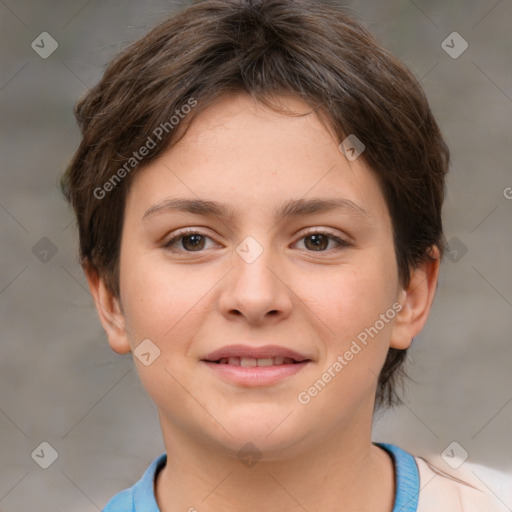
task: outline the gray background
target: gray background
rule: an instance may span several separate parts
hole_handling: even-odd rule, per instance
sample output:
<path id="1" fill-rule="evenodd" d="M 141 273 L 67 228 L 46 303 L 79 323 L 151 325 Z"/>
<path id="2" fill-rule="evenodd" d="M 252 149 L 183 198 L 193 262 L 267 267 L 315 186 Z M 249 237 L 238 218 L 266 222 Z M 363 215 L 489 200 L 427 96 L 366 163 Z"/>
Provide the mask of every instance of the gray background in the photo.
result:
<path id="1" fill-rule="evenodd" d="M 0 436 L 0 511 L 9 512 L 71 510 L 79 512 L 98 511 L 114 493 L 134 483 L 163 448 L 156 412 L 137 379 L 130 355 L 120 356 L 109 349 L 77 261 L 77 241 L 72 213 L 56 189 L 57 179 L 80 141 L 72 110 L 75 100 L 99 80 L 107 62 L 123 47 L 146 32 L 178 5 L 169 1 L 67 1 L 0 0 L 1 48 L 0 104 L 2 124 L 0 172 Z M 409 383 L 405 407 L 376 417 L 374 440 L 393 442 L 418 455 L 438 455 L 454 440 L 470 454 L 468 460 L 511 471 L 512 363 L 511 329 L 512 325 L 512 202 L 504 193 L 512 184 L 512 72 L 512 0 L 451 1 L 361 0 L 347 3 L 389 50 L 395 53 L 420 78 L 451 149 L 453 159 L 444 214 L 446 232 L 452 251 L 445 260 L 432 313 L 424 332 L 415 340 L 407 368 L 415 383 Z M 42 59 L 31 47 L 31 42 L 46 30 L 60 45 L 48 59 Z M 47 469 L 40 468 L 30 455 L 45 440 L 58 452 L 58 459 Z M 470 44 L 467 50 L 455 60 L 440 45 L 455 30 Z M 45 263 L 36 243 L 58 250 Z"/>

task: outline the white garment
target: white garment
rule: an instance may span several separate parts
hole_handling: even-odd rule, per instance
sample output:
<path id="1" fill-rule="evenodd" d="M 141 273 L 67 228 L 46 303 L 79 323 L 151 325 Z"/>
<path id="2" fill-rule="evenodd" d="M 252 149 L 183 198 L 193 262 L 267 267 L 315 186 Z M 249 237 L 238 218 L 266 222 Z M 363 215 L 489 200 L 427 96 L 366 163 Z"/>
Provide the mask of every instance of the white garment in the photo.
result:
<path id="1" fill-rule="evenodd" d="M 432 460 L 428 461 L 421 457 L 415 457 L 419 471 L 420 489 L 417 512 L 512 512 L 512 475 L 477 464 L 466 462 L 457 469 L 439 469 L 447 465 L 438 460 Z"/>

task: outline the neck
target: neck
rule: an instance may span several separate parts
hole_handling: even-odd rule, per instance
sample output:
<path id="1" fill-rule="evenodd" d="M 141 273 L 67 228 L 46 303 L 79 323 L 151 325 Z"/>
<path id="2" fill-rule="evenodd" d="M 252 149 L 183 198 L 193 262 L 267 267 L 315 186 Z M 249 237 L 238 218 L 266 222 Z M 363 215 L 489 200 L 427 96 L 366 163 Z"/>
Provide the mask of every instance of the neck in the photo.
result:
<path id="1" fill-rule="evenodd" d="M 300 512 L 316 510 L 333 511 L 341 510 L 387 512 L 392 512 L 395 491 L 394 470 L 391 458 L 385 451 L 371 443 L 371 432 L 336 432 L 309 451 L 301 450 L 292 455 L 279 456 L 264 454 L 256 461 L 241 461 L 235 453 L 220 452 L 215 448 L 199 443 L 184 432 L 164 428 L 164 439 L 168 456 L 167 463 L 160 473 L 155 486 L 155 495 L 161 512 L 211 512 L 221 510 L 226 512 L 239 511 L 254 512 L 268 509 L 277 512 Z"/>

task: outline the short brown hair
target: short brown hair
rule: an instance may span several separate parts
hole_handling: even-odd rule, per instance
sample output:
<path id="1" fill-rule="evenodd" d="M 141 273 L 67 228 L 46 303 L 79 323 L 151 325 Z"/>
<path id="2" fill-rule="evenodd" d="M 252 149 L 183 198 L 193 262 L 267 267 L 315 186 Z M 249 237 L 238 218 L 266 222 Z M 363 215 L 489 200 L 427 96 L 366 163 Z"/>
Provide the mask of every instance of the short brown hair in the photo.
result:
<path id="1" fill-rule="evenodd" d="M 266 0 L 211 0 L 197 2 L 157 26 L 141 39 L 130 45 L 109 64 L 100 82 L 76 104 L 75 113 L 83 138 L 61 181 L 61 189 L 74 208 L 78 223 L 81 264 L 98 272 L 114 296 L 119 296 L 119 257 L 125 198 L 133 176 L 183 136 L 190 121 L 223 95 L 243 91 L 262 103 L 278 109 L 271 99 L 290 92 L 308 103 L 333 130 L 340 142 L 349 135 L 355 135 L 366 147 L 361 156 L 375 174 L 383 191 L 393 224 L 396 256 L 401 284 L 407 288 L 410 278 L 410 270 L 430 257 L 429 250 L 435 244 L 443 255 L 445 244 L 441 215 L 445 191 L 445 177 L 449 164 L 449 152 L 420 85 L 409 70 L 381 46 L 362 25 L 342 9 L 320 1 Z M 404 376 L 402 365 L 407 351 L 390 348 L 379 376 L 375 406 L 400 403 L 394 384 Z M 157 127 L 167 127 L 156 144 L 140 163 L 133 164 L 134 152 L 153 139 Z M 176 131 L 171 128 L 170 119 L 193 101 L 195 105 Z"/>

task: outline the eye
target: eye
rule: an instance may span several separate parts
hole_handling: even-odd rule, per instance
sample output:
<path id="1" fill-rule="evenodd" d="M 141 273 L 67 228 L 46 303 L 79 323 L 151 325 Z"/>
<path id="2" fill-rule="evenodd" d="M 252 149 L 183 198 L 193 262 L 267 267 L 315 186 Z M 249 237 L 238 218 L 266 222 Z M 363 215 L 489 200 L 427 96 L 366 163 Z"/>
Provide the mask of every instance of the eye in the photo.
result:
<path id="1" fill-rule="evenodd" d="M 189 228 L 180 231 L 163 245 L 164 248 L 174 252 L 199 252 L 205 249 L 206 239 L 214 241 L 211 237 L 193 228 Z M 334 242 L 338 245 L 333 249 L 347 247 L 351 244 L 328 231 L 312 230 L 300 239 L 299 241 L 305 240 L 305 244 L 306 250 L 314 252 L 326 252 L 330 242 Z M 177 244 L 181 241 L 180 245 Z"/>
<path id="2" fill-rule="evenodd" d="M 325 250 L 329 245 L 330 242 L 333 241 L 338 244 L 337 249 L 350 246 L 348 242 L 331 233 L 325 231 L 317 230 L 312 230 L 298 241 L 305 240 L 305 248 L 314 252 L 326 252 Z"/>
<path id="3" fill-rule="evenodd" d="M 208 239 L 212 240 L 210 237 L 203 233 L 194 229 L 186 229 L 179 232 L 172 238 L 165 243 L 163 247 L 174 252 L 180 252 L 180 249 L 176 249 L 177 242 L 181 241 L 180 247 L 186 252 L 199 252 L 205 248 L 205 240 Z"/>

